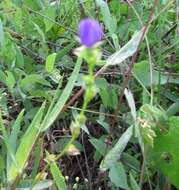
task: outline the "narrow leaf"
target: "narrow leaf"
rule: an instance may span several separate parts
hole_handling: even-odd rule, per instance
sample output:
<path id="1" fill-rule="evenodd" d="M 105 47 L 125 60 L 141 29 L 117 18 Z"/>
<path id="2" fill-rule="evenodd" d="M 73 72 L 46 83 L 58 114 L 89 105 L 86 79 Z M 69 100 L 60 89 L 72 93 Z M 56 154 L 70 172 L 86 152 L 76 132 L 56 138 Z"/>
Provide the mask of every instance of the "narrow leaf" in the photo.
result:
<path id="1" fill-rule="evenodd" d="M 131 111 L 132 116 L 134 120 L 135 121 L 136 121 L 137 113 L 136 112 L 136 108 L 134 98 L 130 90 L 126 88 L 125 87 L 124 93 L 126 98 Z"/>
<path id="2" fill-rule="evenodd" d="M 47 57 L 46 62 L 46 68 L 47 72 L 51 73 L 53 71 L 54 67 L 55 59 L 56 57 L 56 53 L 52 53 L 54 54 L 51 54 Z"/>
<path id="3" fill-rule="evenodd" d="M 40 26 L 35 23 L 32 24 L 36 27 L 35 28 L 39 34 L 42 39 L 42 42 L 45 43 L 46 43 L 45 35 L 41 28 L 39 27 Z"/>
<path id="4" fill-rule="evenodd" d="M 110 168 L 109 175 L 111 182 L 112 182 L 118 187 L 122 188 L 123 189 L 128 189 L 127 178 L 126 173 L 122 164 L 122 162 L 121 164 L 120 162 L 115 164 Z"/>
<path id="5" fill-rule="evenodd" d="M 57 102 L 54 106 L 54 107 L 50 112 L 48 111 L 42 124 L 43 128 L 42 131 L 44 131 L 50 127 L 54 122 L 63 108 L 66 102 L 71 94 L 72 90 L 74 86 L 75 82 L 77 79 L 80 70 L 81 62 L 82 64 L 82 59 L 80 58 L 78 58 L 77 62 L 73 71 L 66 86 L 63 91 L 60 97 Z"/>
<path id="6" fill-rule="evenodd" d="M 63 56 L 68 54 L 71 50 L 72 49 L 73 49 L 76 44 L 76 42 L 71 42 L 71 43 L 64 47 L 62 48 L 64 49 L 61 49 L 57 52 L 57 56 L 56 57 L 57 61 L 61 59 Z"/>
<path id="7" fill-rule="evenodd" d="M 8 153 L 13 162 L 14 166 L 17 170 L 18 166 L 18 164 L 14 154 L 11 146 L 9 141 L 7 132 L 3 122 L 1 112 L 0 113 L 0 131 L 2 131 L 2 136 L 7 149 L 7 155 Z"/>
<path id="8" fill-rule="evenodd" d="M 23 79 L 20 81 L 20 87 L 23 89 L 27 89 L 32 85 L 36 83 L 41 84 L 46 86 L 50 86 L 50 83 L 44 79 L 41 75 L 37 74 L 32 74 L 28 75 Z"/>
<path id="9" fill-rule="evenodd" d="M 140 190 L 140 188 L 137 183 L 132 174 L 130 172 L 130 179 L 131 189 L 134 190 Z"/>
<path id="10" fill-rule="evenodd" d="M 18 165 L 18 170 L 14 163 L 12 163 L 9 170 L 8 181 L 12 182 L 13 181 L 14 181 L 19 174 L 21 174 L 24 168 L 34 144 L 40 132 L 40 129 L 41 125 L 40 125 L 43 113 L 45 107 L 45 103 L 44 103 L 39 110 L 28 128 L 25 133 L 21 139 L 21 142 L 17 150 L 15 157 L 17 161 Z"/>
<path id="11" fill-rule="evenodd" d="M 8 71 L 6 71 L 7 75 L 6 79 L 6 83 L 10 91 L 12 92 L 14 86 L 16 82 L 14 76 L 12 72 Z"/>
<path id="12" fill-rule="evenodd" d="M 117 27 L 117 22 L 115 18 L 111 16 L 110 9 L 109 11 L 108 3 L 102 0 L 96 0 L 96 2 L 100 9 L 101 13 L 103 17 L 104 22 L 106 27 L 110 33 L 112 35 L 115 31 Z"/>
<path id="13" fill-rule="evenodd" d="M 34 163 L 31 175 L 31 176 L 34 180 L 37 174 L 41 159 L 41 155 L 43 150 L 42 147 L 43 140 L 41 140 L 37 145 L 35 148 L 34 155 Z"/>
<path id="14" fill-rule="evenodd" d="M 105 157 L 101 164 L 100 168 L 104 170 L 105 170 L 113 166 L 115 162 L 116 163 L 120 158 L 122 153 L 129 141 L 132 135 L 133 131 L 133 126 L 132 126 L 128 128 L 122 135 L 118 141 L 115 145 L 109 152 Z"/>
<path id="15" fill-rule="evenodd" d="M 106 152 L 106 147 L 107 149 L 106 144 L 101 140 L 103 139 L 90 138 L 92 139 L 89 139 L 90 142 L 100 154 L 104 156 Z"/>
<path id="16" fill-rule="evenodd" d="M 48 7 L 46 7 L 43 12 L 44 17 L 45 16 L 43 20 L 44 20 L 45 28 L 45 32 L 47 32 L 53 27 L 54 23 L 54 22 L 51 21 L 55 20 L 56 12 L 56 8 L 51 6 Z"/>
<path id="17" fill-rule="evenodd" d="M 24 59 L 23 54 L 18 46 L 17 48 L 16 46 L 16 66 L 22 68 L 23 68 L 24 64 Z"/>
<path id="18" fill-rule="evenodd" d="M 14 154 L 15 153 L 17 140 L 19 132 L 20 132 L 21 122 L 23 118 L 24 110 L 22 110 L 19 114 L 12 127 L 11 136 L 10 134 L 9 140 L 10 144 L 13 149 Z"/>
<path id="19" fill-rule="evenodd" d="M 20 132 L 21 122 L 23 118 L 24 110 L 22 110 L 19 114 L 12 127 L 12 129 L 9 139 L 9 143 L 11 147 L 13 154 L 15 154 L 17 145 L 17 140 L 19 132 Z M 9 172 L 9 168 L 12 162 L 11 156 L 8 152 L 7 157 L 7 172 Z"/>
<path id="20" fill-rule="evenodd" d="M 34 180 L 29 179 L 27 180 L 20 180 L 19 184 L 17 185 L 16 190 L 31 190 L 29 189 L 34 190 L 38 190 L 51 189 L 53 185 L 54 185 L 52 180 L 46 180 L 48 179 L 41 180 L 36 183 L 33 188 L 31 188 L 33 181 Z M 2 190 L 7 190 L 4 188 L 2 188 Z"/>
<path id="21" fill-rule="evenodd" d="M 58 190 L 67 190 L 67 185 L 66 187 L 65 179 L 60 170 L 55 162 L 53 162 L 50 166 L 50 170 L 52 174 L 54 180 L 58 188 Z"/>
<path id="22" fill-rule="evenodd" d="M 128 58 L 134 54 L 137 50 L 143 34 L 143 30 L 141 30 L 139 31 L 134 33 L 134 34 L 129 42 L 118 51 L 110 56 L 107 60 L 107 65 L 116 65 L 121 63 Z"/>
<path id="23" fill-rule="evenodd" d="M 168 108 L 167 113 L 168 116 L 174 116 L 178 111 L 179 113 L 179 100 L 178 100 L 175 102 Z"/>

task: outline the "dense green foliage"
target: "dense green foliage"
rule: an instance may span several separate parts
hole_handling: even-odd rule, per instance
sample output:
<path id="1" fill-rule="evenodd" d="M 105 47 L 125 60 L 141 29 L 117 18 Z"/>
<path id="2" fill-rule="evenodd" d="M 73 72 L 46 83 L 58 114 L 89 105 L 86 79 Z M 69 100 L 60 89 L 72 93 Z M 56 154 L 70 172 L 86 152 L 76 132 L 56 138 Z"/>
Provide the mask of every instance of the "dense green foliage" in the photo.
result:
<path id="1" fill-rule="evenodd" d="M 24 190 L 57 189 L 61 190 L 74 189 L 82 190 L 87 189 L 91 190 L 106 189 L 116 190 L 121 189 L 133 190 L 146 189 L 179 189 L 179 98 L 179 28 L 178 24 L 179 12 L 179 5 L 178 0 L 112 0 L 108 1 L 98 0 L 31 0 L 2 0 L 0 4 L 0 189 Z M 103 41 L 90 51 L 80 48 L 80 40 L 78 36 L 78 24 L 84 17 L 93 17 L 101 23 L 104 33 Z"/>

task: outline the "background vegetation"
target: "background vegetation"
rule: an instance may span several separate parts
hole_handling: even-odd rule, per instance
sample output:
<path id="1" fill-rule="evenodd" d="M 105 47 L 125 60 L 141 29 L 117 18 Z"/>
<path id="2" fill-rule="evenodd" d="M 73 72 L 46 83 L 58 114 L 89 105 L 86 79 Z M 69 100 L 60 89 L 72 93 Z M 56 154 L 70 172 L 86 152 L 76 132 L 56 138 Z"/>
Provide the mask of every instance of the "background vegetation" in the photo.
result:
<path id="1" fill-rule="evenodd" d="M 179 86 L 179 43 L 179 30 L 178 26 L 179 8 L 178 0 L 128 0 L 124 1 L 114 0 L 107 1 L 99 0 L 58 0 L 54 1 L 46 0 L 2 0 L 0 4 L 0 108 L 1 112 L 0 127 L 0 189 L 21 189 L 26 190 L 55 189 L 64 190 L 69 189 L 88 190 L 107 189 L 129 189 L 133 190 L 146 189 L 179 189 L 179 151 L 178 147 L 179 141 Z M 104 31 L 104 38 L 101 46 L 102 58 L 95 67 L 97 93 L 85 110 L 86 120 L 85 125 L 81 125 L 81 134 L 70 144 L 73 135 L 69 125 L 75 120 L 82 107 L 83 93 L 80 89 L 84 84 L 82 75 L 88 74 L 87 63 L 73 54 L 75 49 L 80 46 L 78 35 L 78 24 L 84 17 L 92 17 L 100 22 Z"/>

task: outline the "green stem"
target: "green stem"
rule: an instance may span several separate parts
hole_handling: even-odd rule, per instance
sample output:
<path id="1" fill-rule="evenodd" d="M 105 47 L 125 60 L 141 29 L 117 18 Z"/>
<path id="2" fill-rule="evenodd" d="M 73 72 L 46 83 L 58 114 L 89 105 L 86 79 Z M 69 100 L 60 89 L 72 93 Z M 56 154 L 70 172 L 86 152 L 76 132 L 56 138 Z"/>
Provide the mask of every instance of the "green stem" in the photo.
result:
<path id="1" fill-rule="evenodd" d="M 59 155 L 57 155 L 53 161 L 55 162 L 56 161 L 62 157 L 68 150 L 68 149 L 74 142 L 78 137 L 80 133 L 80 129 L 82 124 L 83 124 L 83 121 L 81 121 L 77 119 L 75 122 L 80 122 L 78 123 L 77 123 L 77 127 L 73 130 L 77 130 L 72 134 L 72 138 L 70 140 L 65 146 Z M 88 66 L 89 76 L 92 80 L 93 81 L 89 84 L 87 86 L 86 92 L 90 89 L 92 84 L 93 86 L 94 80 L 94 73 L 93 73 L 95 62 L 88 62 Z M 84 112 L 87 107 L 87 106 L 91 99 L 89 98 L 87 93 L 85 93 L 84 99 L 81 111 L 80 112 L 79 116 L 82 117 L 84 116 Z M 41 176 L 41 174 L 42 174 L 47 170 L 51 163 L 52 162 L 48 162 L 47 164 L 42 171 L 36 178 L 31 188 L 29 189 L 32 190 L 35 184 L 40 180 Z"/>
<path id="2" fill-rule="evenodd" d="M 80 116 L 83 116 L 84 114 L 84 112 L 87 106 L 88 102 L 87 103 L 86 98 L 84 98 L 84 100 L 81 112 L 80 111 Z"/>

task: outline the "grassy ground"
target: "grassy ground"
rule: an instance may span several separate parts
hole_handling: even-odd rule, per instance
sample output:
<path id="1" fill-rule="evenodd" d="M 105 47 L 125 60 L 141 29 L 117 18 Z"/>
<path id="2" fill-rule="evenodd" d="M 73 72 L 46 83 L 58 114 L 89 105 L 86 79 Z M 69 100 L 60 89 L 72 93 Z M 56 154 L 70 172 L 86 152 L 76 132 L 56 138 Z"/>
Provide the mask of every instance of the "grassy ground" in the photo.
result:
<path id="1" fill-rule="evenodd" d="M 67 0 L 56 1 L 40 0 L 35 1 L 25 0 L 5 0 L 0 2 L 0 106 L 1 114 L 0 125 L 1 129 L 0 136 L 0 189 L 56 189 L 63 190 L 67 189 L 90 190 L 104 189 L 108 190 L 127 189 L 135 190 L 142 189 L 179 189 L 179 165 L 178 136 L 179 120 L 178 116 L 179 110 L 179 57 L 178 0 L 128 0 L 124 1 L 116 0 L 105 1 L 101 0 Z M 102 53 L 101 60 L 97 62 L 94 69 L 96 93 L 85 108 L 84 113 L 86 120 L 82 125 L 78 120 L 85 100 L 84 91 L 86 91 L 84 76 L 88 74 L 88 65 L 85 60 L 77 57 L 73 52 L 81 45 L 78 35 L 78 24 L 84 17 L 92 17 L 99 21 L 104 31 L 104 35 L 100 49 Z M 76 122 L 80 123 L 80 134 L 74 136 Z M 123 45 L 125 49 L 121 51 Z"/>

